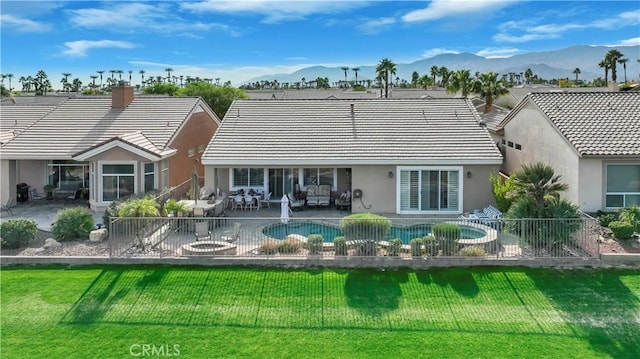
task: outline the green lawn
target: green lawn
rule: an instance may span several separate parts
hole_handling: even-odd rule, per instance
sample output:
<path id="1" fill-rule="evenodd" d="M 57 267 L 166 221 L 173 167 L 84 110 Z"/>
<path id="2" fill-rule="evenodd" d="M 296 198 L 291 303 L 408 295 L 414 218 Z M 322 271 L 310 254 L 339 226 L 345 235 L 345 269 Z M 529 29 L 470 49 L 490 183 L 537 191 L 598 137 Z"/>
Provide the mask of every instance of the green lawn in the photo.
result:
<path id="1" fill-rule="evenodd" d="M 3 268 L 0 274 L 1 326 L 1 358 L 104 358 L 166 356 L 193 358 L 570 358 L 640 358 L 640 271 L 628 269 L 591 269 L 567 270 L 508 268 L 469 268 L 383 271 L 371 270 L 301 270 L 230 268 L 100 267 L 64 269 L 37 268 Z"/>

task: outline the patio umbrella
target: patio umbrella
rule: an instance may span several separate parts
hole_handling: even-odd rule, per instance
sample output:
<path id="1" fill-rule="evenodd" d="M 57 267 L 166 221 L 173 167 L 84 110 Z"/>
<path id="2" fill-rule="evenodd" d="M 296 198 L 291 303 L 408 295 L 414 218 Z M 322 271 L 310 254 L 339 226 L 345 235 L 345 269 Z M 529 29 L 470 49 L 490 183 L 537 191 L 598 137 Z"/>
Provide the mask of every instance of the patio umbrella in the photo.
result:
<path id="1" fill-rule="evenodd" d="M 283 195 L 281 201 L 281 215 L 280 219 L 283 224 L 287 224 L 289 220 L 289 202 L 288 197 L 287 195 Z"/>
<path id="2" fill-rule="evenodd" d="M 192 199 L 194 199 L 196 204 L 199 196 L 199 188 L 198 190 L 199 182 L 199 177 L 196 168 L 194 164 L 191 179 L 192 195 Z"/>

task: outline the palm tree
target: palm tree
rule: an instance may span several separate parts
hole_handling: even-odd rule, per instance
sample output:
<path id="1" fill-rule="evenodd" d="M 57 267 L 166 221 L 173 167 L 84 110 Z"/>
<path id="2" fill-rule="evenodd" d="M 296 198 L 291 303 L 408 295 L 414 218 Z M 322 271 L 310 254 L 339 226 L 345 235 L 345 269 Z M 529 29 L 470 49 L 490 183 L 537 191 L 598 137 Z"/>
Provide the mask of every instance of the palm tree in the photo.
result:
<path id="1" fill-rule="evenodd" d="M 433 84 L 436 84 L 436 77 L 439 73 L 439 68 L 435 65 L 433 65 L 430 70 L 430 73 L 432 77 L 432 80 Z"/>
<path id="2" fill-rule="evenodd" d="M 575 80 L 577 84 L 578 81 L 578 77 L 581 72 L 581 70 L 579 68 L 575 68 L 573 71 L 573 72 L 575 75 Z"/>
<path id="3" fill-rule="evenodd" d="M 385 98 L 388 98 L 389 78 L 390 74 L 392 76 L 396 74 L 396 64 L 387 58 L 383 58 L 380 62 L 376 68 L 376 71 L 379 77 L 384 81 L 385 91 Z"/>
<path id="4" fill-rule="evenodd" d="M 100 86 L 102 89 L 103 83 L 103 72 L 104 74 L 105 70 L 98 70 L 97 73 L 99 74 L 100 80 Z"/>
<path id="5" fill-rule="evenodd" d="M 144 87 L 145 82 L 144 78 L 144 74 L 147 72 L 144 70 L 139 70 L 139 74 L 141 75 L 141 86 Z"/>
<path id="6" fill-rule="evenodd" d="M 604 68 L 605 78 L 604 76 L 605 83 L 605 87 L 608 86 L 608 75 L 609 65 L 606 60 L 603 59 L 598 65 L 599 67 Z"/>
<path id="7" fill-rule="evenodd" d="M 360 70 L 359 66 L 351 69 L 355 74 L 355 84 L 358 85 L 358 73 Z"/>
<path id="8" fill-rule="evenodd" d="M 344 66 L 340 68 L 342 69 L 340 70 L 344 71 L 345 81 L 345 89 L 347 86 L 347 72 L 349 69 L 349 67 Z"/>
<path id="9" fill-rule="evenodd" d="M 538 162 L 531 165 L 523 165 L 521 171 L 516 171 L 513 175 L 514 191 L 511 195 L 519 197 L 522 196 L 532 198 L 538 208 L 543 208 L 545 204 L 545 198 L 549 196 L 559 197 L 559 192 L 564 191 L 568 189 L 568 185 L 564 183 L 560 182 L 560 175 L 555 175 L 553 168 L 543 163 Z"/>
<path id="10" fill-rule="evenodd" d="M 166 68 L 163 70 L 167 72 L 167 81 L 170 82 L 171 78 L 171 72 L 174 70 L 171 68 Z"/>
<path id="11" fill-rule="evenodd" d="M 131 85 L 132 79 L 132 73 L 133 71 L 131 70 L 126 71 L 128 72 L 129 76 L 129 85 Z"/>
<path id="12" fill-rule="evenodd" d="M 111 79 L 113 80 L 115 78 L 115 74 L 119 71 L 117 70 L 109 70 L 109 71 L 111 74 Z"/>
<path id="13" fill-rule="evenodd" d="M 533 71 L 531 68 L 527 68 L 524 73 L 524 76 L 528 85 L 532 84 L 531 83 L 531 79 L 533 78 Z"/>
<path id="14" fill-rule="evenodd" d="M 123 80 L 122 79 L 122 74 L 125 72 L 122 70 L 116 70 L 116 72 L 119 76 L 119 81 Z"/>
<path id="15" fill-rule="evenodd" d="M 623 65 L 624 73 L 625 84 L 627 81 L 626 68 L 626 64 L 628 61 L 628 59 L 626 58 L 622 58 L 618 60 L 619 65 L 620 64 Z"/>
<path id="16" fill-rule="evenodd" d="M 446 87 L 447 81 L 448 81 L 449 73 L 450 73 L 448 69 L 444 66 L 443 66 L 438 69 L 438 72 L 441 77 L 441 87 Z"/>
<path id="17" fill-rule="evenodd" d="M 8 77 L 9 82 L 9 86 L 8 90 L 11 91 L 12 91 L 12 86 L 11 81 L 13 80 L 11 80 L 14 76 L 13 74 L 9 73 L 7 74 L 6 75 L 7 79 Z"/>
<path id="18" fill-rule="evenodd" d="M 96 87 L 95 80 L 99 77 L 96 75 L 90 75 L 91 80 L 92 78 L 92 83 L 94 88 Z"/>
<path id="19" fill-rule="evenodd" d="M 604 59 L 607 63 L 611 70 L 612 81 L 615 83 L 617 82 L 617 78 L 616 67 L 619 60 L 620 59 L 624 56 L 621 52 L 616 49 L 612 49 L 607 52 Z"/>
<path id="20" fill-rule="evenodd" d="M 493 104 L 493 100 L 501 95 L 509 93 L 504 79 L 498 80 L 498 73 L 488 72 L 480 75 L 478 79 L 474 83 L 473 92 L 478 94 L 485 99 L 485 106 L 484 111 L 485 113 L 489 112 Z"/>
<path id="21" fill-rule="evenodd" d="M 25 92 L 26 92 L 26 88 L 25 84 L 27 81 L 27 79 L 23 76 L 21 76 L 18 81 L 22 84 L 22 91 Z"/>
<path id="22" fill-rule="evenodd" d="M 62 73 L 63 77 L 63 81 L 61 81 L 65 83 L 68 82 L 68 77 L 72 75 L 71 73 L 65 72 L 66 73 Z"/>
<path id="23" fill-rule="evenodd" d="M 429 75 L 425 74 L 418 80 L 419 85 L 425 90 L 427 90 L 427 86 L 428 87 L 433 85 L 432 79 Z"/>
<path id="24" fill-rule="evenodd" d="M 461 90 L 462 93 L 462 97 L 467 98 L 468 93 L 471 92 L 473 85 L 473 81 L 470 74 L 470 70 L 458 70 L 453 72 L 449 78 L 446 85 L 446 92 L 454 94 Z"/>

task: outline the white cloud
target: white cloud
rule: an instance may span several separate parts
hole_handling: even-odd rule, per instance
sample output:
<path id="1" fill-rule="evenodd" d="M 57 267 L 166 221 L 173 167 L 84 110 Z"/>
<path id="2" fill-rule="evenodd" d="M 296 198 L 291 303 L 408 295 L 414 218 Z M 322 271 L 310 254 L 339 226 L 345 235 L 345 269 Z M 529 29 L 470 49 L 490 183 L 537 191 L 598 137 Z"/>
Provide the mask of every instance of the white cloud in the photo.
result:
<path id="1" fill-rule="evenodd" d="M 213 22 L 209 23 L 196 22 L 184 19 L 177 15 L 172 3 L 158 3 L 153 5 L 146 3 L 112 3 L 103 8 L 86 8 L 69 10 L 70 22 L 73 26 L 84 28 L 103 29 L 107 28 L 114 31 L 125 32 L 143 31 L 147 32 L 183 34 L 199 37 L 191 34 L 214 29 L 227 32 L 236 37 L 239 32 L 225 24 Z"/>
<path id="2" fill-rule="evenodd" d="M 604 46 L 612 47 L 627 46 L 640 46 L 640 37 L 636 37 L 634 38 L 633 38 L 622 40 L 615 44 L 611 44 L 605 45 Z"/>
<path id="3" fill-rule="evenodd" d="M 609 30 L 632 26 L 636 26 L 640 25 L 640 10 L 637 11 L 623 12 L 614 17 L 584 23 L 550 24 L 536 25 L 531 21 L 509 21 L 499 25 L 499 32 L 493 36 L 493 40 L 497 42 L 520 43 L 537 40 L 552 39 L 561 37 L 563 33 L 575 30 L 598 29 L 605 30 Z"/>
<path id="4" fill-rule="evenodd" d="M 359 25 L 358 24 L 358 29 L 363 32 L 367 34 L 375 34 L 379 32 L 384 28 L 395 23 L 397 21 L 391 17 L 385 17 L 381 18 L 367 21 Z"/>
<path id="5" fill-rule="evenodd" d="M 449 53 L 454 54 L 459 54 L 460 52 L 455 50 L 451 50 L 443 48 L 433 48 L 423 52 L 421 56 L 423 58 L 429 58 L 433 57 L 437 55 Z"/>
<path id="6" fill-rule="evenodd" d="M 469 0 L 434 0 L 430 2 L 426 8 L 409 12 L 401 17 L 404 22 L 418 22 L 436 20 L 443 18 L 467 14 L 472 14 L 476 15 L 478 12 L 491 11 L 495 11 L 514 3 L 514 0 L 477 0 L 473 1 Z"/>
<path id="7" fill-rule="evenodd" d="M 124 41 L 102 40 L 95 41 L 87 40 L 77 40 L 79 41 L 64 42 L 67 49 L 63 51 L 63 55 L 78 57 L 86 56 L 88 50 L 95 48 L 120 48 L 125 49 L 129 48 L 133 48 L 136 46 L 134 44 Z"/>
<path id="8" fill-rule="evenodd" d="M 276 23 L 288 20 L 297 20 L 302 19 L 309 15 L 316 14 L 328 14 L 337 13 L 356 8 L 367 6 L 369 2 L 363 1 L 316 1 L 312 0 L 304 1 L 282 1 L 254 0 L 248 1 L 226 0 L 207 0 L 198 2 L 185 2 L 180 5 L 183 9 L 195 12 L 205 12 L 228 13 L 239 15 L 256 14 L 264 16 L 263 22 L 268 23 Z"/>
<path id="9" fill-rule="evenodd" d="M 51 31 L 52 27 L 49 23 L 38 22 L 24 18 L 4 14 L 0 16 L 0 22 L 3 28 L 14 30 L 20 32 L 46 32 Z"/>
<path id="10" fill-rule="evenodd" d="M 512 56 L 521 52 L 521 50 L 514 48 L 498 48 L 490 47 L 481 50 L 474 54 L 478 55 L 476 56 L 481 56 L 487 58 L 503 58 Z"/>

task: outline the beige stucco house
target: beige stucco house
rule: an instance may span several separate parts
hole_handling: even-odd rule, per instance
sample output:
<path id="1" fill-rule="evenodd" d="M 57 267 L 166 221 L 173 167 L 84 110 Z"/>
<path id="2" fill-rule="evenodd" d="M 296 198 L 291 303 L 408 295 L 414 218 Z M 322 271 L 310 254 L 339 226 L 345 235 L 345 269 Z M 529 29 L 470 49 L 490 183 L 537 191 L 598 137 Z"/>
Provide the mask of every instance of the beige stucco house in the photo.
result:
<path id="1" fill-rule="evenodd" d="M 203 172 L 200 158 L 207 144 L 219 126 L 220 121 L 203 99 L 194 97 L 135 96 L 133 86 L 113 87 L 112 97 L 86 96 L 66 99 L 55 105 L 37 106 L 15 105 L 3 105 L 0 109 L 1 140 L 0 147 L 0 199 L 5 204 L 8 198 L 17 196 L 17 185 L 24 183 L 41 193 L 45 184 L 51 184 L 58 188 L 63 186 L 83 189 L 92 209 L 101 210 L 114 200 L 129 195 L 175 186 L 190 179 L 194 166 L 201 176 Z"/>
<path id="2" fill-rule="evenodd" d="M 352 211 L 359 212 L 455 215 L 494 203 L 489 178 L 491 171 L 498 171 L 502 163 L 502 156 L 484 126 L 480 126 L 478 114 L 468 99 L 379 99 L 235 100 L 201 158 L 205 168 L 205 186 L 218 189 L 223 192 L 247 187 L 270 192 L 276 201 L 285 194 L 304 193 L 309 185 L 329 185 L 334 198 L 344 191 L 360 189 L 363 197 L 352 200 Z"/>
<path id="3" fill-rule="evenodd" d="M 500 125 L 503 136 L 501 143 L 505 154 L 504 172 L 508 173 L 521 168 L 521 164 L 542 162 L 552 166 L 570 188 L 561 196 L 579 205 L 585 212 L 610 211 L 640 203 L 640 92 L 547 92 L 529 94 L 510 112 Z"/>

